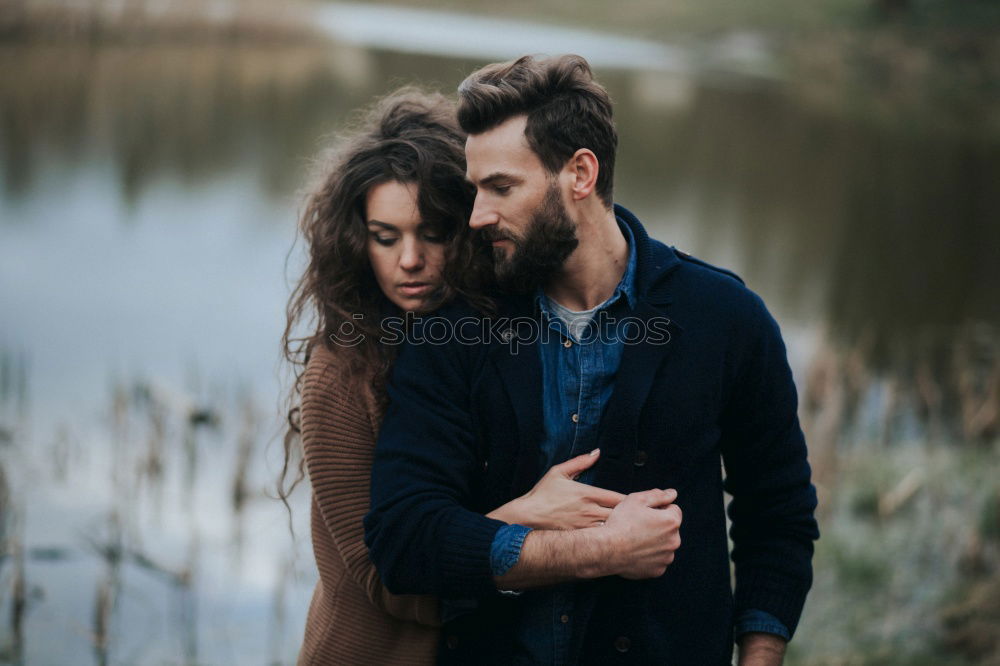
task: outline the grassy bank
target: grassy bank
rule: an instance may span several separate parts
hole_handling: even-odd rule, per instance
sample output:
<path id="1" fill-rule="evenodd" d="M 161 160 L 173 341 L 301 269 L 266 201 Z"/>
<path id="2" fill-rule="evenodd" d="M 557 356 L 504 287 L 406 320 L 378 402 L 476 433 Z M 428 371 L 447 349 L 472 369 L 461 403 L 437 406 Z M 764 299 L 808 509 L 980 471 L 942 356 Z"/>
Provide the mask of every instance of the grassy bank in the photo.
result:
<path id="1" fill-rule="evenodd" d="M 970 449 L 915 441 L 886 448 L 870 441 L 842 458 L 839 472 L 831 484 L 822 490 L 821 532 L 814 562 L 816 577 L 798 635 L 790 646 L 789 663 L 815 665 L 850 664 L 996 664 L 1000 658 L 1000 642 L 995 631 L 1000 621 L 995 593 L 1000 582 L 997 500 L 1000 466 L 994 447 Z"/>

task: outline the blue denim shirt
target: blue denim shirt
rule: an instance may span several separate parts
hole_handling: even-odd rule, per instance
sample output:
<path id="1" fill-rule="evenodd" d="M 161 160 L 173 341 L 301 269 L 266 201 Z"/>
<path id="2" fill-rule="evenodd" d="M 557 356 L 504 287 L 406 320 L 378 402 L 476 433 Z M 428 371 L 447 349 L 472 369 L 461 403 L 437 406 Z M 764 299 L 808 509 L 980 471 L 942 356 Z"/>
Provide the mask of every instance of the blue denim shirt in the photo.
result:
<path id="1" fill-rule="evenodd" d="M 545 435 L 540 445 L 541 470 L 595 449 L 599 424 L 612 393 L 624 346 L 628 314 L 635 306 L 634 278 L 636 269 L 635 243 L 630 229 L 619 219 L 619 225 L 629 245 L 628 263 L 622 278 L 611 297 L 588 313 L 574 313 L 552 301 L 540 290 L 536 296 L 545 333 L 539 346 L 543 373 L 543 407 Z M 539 590 L 526 591 L 522 596 L 523 613 L 516 633 L 520 656 L 529 663 L 566 664 L 573 614 L 575 584 L 569 583 Z M 525 537 L 531 529 L 520 525 L 507 525 L 498 531 L 491 546 L 491 563 L 494 575 L 501 576 L 517 563 Z M 736 635 L 752 631 L 762 631 L 788 638 L 788 631 L 778 619 L 763 611 L 749 611 L 737 618 Z M 590 484 L 594 470 L 587 470 L 577 480 Z M 582 325 L 589 315 L 589 325 Z M 566 320 L 574 324 L 571 331 Z"/>

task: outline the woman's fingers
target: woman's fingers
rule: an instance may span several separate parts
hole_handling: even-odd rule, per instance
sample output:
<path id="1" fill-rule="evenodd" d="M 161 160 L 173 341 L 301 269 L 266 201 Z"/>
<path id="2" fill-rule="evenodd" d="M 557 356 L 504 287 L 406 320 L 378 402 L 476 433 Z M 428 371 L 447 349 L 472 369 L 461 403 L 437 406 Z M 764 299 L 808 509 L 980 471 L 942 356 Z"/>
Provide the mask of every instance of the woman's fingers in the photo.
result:
<path id="1" fill-rule="evenodd" d="M 557 470 L 558 473 L 570 479 L 574 479 L 580 474 L 591 467 L 597 460 L 600 453 L 600 449 L 595 449 L 589 453 L 577 456 L 557 465 L 553 466 L 552 470 Z"/>
<path id="2" fill-rule="evenodd" d="M 602 507 L 614 508 L 618 504 L 625 498 L 625 495 L 613 491 L 595 487 L 589 487 L 588 498 Z"/>
<path id="3" fill-rule="evenodd" d="M 608 517 L 611 513 L 612 509 L 604 507 L 597 507 L 593 513 L 596 520 L 602 523 L 607 520 Z"/>
<path id="4" fill-rule="evenodd" d="M 606 507 L 612 508 L 625 499 L 625 495 L 617 492 L 581 483 L 577 481 L 569 481 L 570 485 L 564 485 L 560 486 L 564 492 L 568 493 L 572 496 L 578 496 L 582 500 Z"/>
<path id="5" fill-rule="evenodd" d="M 677 491 L 674 489 L 654 489 L 630 494 L 643 504 L 652 508 L 656 508 L 665 507 L 673 503 L 677 497 Z"/>

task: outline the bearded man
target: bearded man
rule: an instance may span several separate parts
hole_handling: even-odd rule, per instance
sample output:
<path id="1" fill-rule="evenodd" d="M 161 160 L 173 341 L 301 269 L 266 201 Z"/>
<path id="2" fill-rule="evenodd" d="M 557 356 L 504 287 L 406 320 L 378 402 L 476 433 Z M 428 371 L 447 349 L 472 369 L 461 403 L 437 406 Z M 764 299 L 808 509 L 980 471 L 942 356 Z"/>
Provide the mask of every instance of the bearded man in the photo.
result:
<path id="1" fill-rule="evenodd" d="M 441 344 L 421 344 L 419 323 L 396 363 L 376 454 L 366 541 L 384 582 L 395 593 L 435 593 L 446 601 L 439 663 L 730 664 L 736 639 L 742 664 L 778 664 L 796 627 L 811 581 L 816 499 L 796 410 L 796 394 L 779 329 L 760 299 L 735 276 L 651 239 L 635 216 L 611 200 L 617 136 L 609 97 L 578 55 L 490 65 L 470 75 L 459 88 L 459 120 L 467 133 L 467 176 L 478 192 L 470 223 L 492 243 L 498 281 L 505 288 L 494 321 L 502 334 L 471 344 L 463 335 Z M 595 448 L 601 451 L 597 464 L 582 473 L 578 482 L 624 494 L 600 525 L 569 531 L 534 529 L 482 514 L 528 491 L 550 467 Z M 731 585 L 723 490 L 730 492 L 735 593 Z M 441 314 L 458 329 L 472 312 L 459 304 Z"/>

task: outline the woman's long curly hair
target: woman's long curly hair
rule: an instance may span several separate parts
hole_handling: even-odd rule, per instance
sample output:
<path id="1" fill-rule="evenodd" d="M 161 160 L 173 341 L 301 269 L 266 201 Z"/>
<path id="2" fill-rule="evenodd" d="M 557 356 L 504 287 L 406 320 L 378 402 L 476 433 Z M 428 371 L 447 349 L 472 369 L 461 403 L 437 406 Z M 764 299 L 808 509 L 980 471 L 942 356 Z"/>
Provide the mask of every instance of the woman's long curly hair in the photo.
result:
<path id="1" fill-rule="evenodd" d="M 421 219 L 446 242 L 443 288 L 436 296 L 436 305 L 460 295 L 484 313 L 493 308 L 485 293 L 491 273 L 488 249 L 468 227 L 475 191 L 465 178 L 464 134 L 458 127 L 453 103 L 443 96 L 407 86 L 381 99 L 364 115 L 359 126 L 318 161 L 316 184 L 307 195 L 298 230 L 308 249 L 308 265 L 288 301 L 286 326 L 282 339 L 284 356 L 294 370 L 294 381 L 288 397 L 287 428 L 284 440 L 284 462 L 278 481 L 278 495 L 284 502 L 306 474 L 300 448 L 300 403 L 303 373 L 315 347 L 322 344 L 338 355 L 346 384 L 373 381 L 377 392 L 383 387 L 394 357 L 395 347 L 378 343 L 384 315 L 399 312 L 379 288 L 367 255 L 368 230 L 365 219 L 366 196 L 373 187 L 390 181 L 417 185 L 417 203 Z M 363 341 L 350 347 L 334 344 L 346 330 Z M 298 467 L 295 479 L 286 485 L 290 465 Z M 303 336 L 295 337 L 303 327 L 311 330 Z"/>

